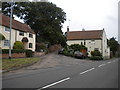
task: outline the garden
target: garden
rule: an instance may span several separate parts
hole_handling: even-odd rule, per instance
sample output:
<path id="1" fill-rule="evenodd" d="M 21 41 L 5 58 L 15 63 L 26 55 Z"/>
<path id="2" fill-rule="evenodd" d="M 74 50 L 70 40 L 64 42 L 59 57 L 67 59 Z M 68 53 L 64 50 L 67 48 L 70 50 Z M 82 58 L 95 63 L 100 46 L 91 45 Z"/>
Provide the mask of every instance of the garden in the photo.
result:
<path id="1" fill-rule="evenodd" d="M 67 45 L 58 52 L 58 54 L 64 55 L 67 56 L 79 58 L 83 59 L 86 58 L 92 60 L 103 60 L 102 54 L 101 54 L 99 50 L 95 50 L 90 52 L 91 56 L 88 56 L 87 47 L 86 47 L 83 45 L 75 44 L 71 44 L 73 45 L 68 46 L 70 45 Z"/>

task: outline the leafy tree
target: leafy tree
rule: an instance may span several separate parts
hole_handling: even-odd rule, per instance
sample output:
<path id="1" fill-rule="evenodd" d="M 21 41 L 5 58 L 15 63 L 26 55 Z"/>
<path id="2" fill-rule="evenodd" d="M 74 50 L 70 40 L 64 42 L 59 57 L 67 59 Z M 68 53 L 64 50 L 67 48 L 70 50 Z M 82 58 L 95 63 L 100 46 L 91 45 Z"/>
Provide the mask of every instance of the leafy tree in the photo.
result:
<path id="1" fill-rule="evenodd" d="M 113 53 L 114 56 L 118 48 L 119 43 L 118 45 L 118 40 L 117 42 L 113 36 L 112 39 L 111 37 L 108 41 L 108 44 L 110 48 L 110 51 L 114 52 Z"/>
<path id="2" fill-rule="evenodd" d="M 49 2 L 16 2 L 18 3 L 14 3 L 13 7 L 14 9 L 13 14 L 24 20 L 24 22 L 28 24 L 35 32 L 37 37 L 37 42 L 40 42 L 40 40 L 44 41 L 49 42 L 52 44 L 60 43 L 64 43 L 66 42 L 62 33 L 61 27 L 62 29 L 62 24 L 66 19 L 66 14 L 62 9 L 58 7 L 54 4 Z M 10 13 L 10 3 L 3 3 L 2 6 L 2 12 L 7 15 L 9 16 L 10 15 L 9 11 Z"/>

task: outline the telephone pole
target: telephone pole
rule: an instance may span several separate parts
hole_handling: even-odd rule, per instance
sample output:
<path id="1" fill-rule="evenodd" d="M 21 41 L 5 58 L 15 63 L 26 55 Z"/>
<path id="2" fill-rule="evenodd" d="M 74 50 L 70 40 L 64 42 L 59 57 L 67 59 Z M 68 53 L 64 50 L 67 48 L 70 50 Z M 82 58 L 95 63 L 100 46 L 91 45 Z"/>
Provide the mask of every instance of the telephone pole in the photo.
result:
<path id="1" fill-rule="evenodd" d="M 10 29 L 9 42 L 9 59 L 11 59 L 11 37 L 12 25 L 12 18 L 13 14 L 12 16 L 13 12 L 13 0 L 9 3 L 11 3 L 11 7 L 10 18 Z"/>

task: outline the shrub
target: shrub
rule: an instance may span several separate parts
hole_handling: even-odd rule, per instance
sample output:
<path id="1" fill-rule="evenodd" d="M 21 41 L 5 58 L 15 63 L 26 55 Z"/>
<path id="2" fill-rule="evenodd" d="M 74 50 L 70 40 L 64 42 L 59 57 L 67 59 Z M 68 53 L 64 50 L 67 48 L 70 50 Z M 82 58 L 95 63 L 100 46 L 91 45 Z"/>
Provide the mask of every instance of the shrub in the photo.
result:
<path id="1" fill-rule="evenodd" d="M 46 44 L 42 43 L 37 43 L 36 47 L 36 51 L 41 52 L 42 49 L 45 53 L 48 53 L 48 47 L 47 49 Z"/>
<path id="2" fill-rule="evenodd" d="M 24 53 L 26 51 L 24 50 L 17 49 L 13 49 L 12 48 L 11 53 Z M 2 49 L 2 53 L 4 54 L 8 54 L 9 53 L 9 49 Z"/>
<path id="3" fill-rule="evenodd" d="M 24 46 L 22 42 L 18 41 L 16 41 L 13 46 L 13 49 L 19 49 L 23 50 L 24 48 Z"/>
<path id="4" fill-rule="evenodd" d="M 89 58 L 92 60 L 103 60 L 102 56 L 93 56 Z"/>
<path id="5" fill-rule="evenodd" d="M 102 55 L 99 50 L 93 50 L 95 51 L 91 51 L 91 55 L 94 56 L 102 56 Z"/>
<path id="6" fill-rule="evenodd" d="M 32 50 L 25 50 L 26 56 L 27 57 L 33 57 L 34 53 Z"/>
<path id="7" fill-rule="evenodd" d="M 63 54 L 66 56 L 71 56 L 69 52 L 66 50 L 62 52 L 64 53 Z"/>
<path id="8" fill-rule="evenodd" d="M 88 48 L 83 45 L 76 44 L 72 44 L 71 46 L 70 44 L 70 48 L 74 50 L 74 52 L 77 51 L 84 50 L 82 49 L 88 50 L 86 49 Z"/>

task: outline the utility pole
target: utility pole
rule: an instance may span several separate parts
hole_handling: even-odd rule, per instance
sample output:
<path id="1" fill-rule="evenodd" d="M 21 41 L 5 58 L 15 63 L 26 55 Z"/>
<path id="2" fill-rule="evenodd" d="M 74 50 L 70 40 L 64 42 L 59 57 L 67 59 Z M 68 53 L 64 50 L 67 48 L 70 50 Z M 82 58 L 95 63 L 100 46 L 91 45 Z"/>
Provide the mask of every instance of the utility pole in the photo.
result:
<path id="1" fill-rule="evenodd" d="M 13 0 L 11 2 L 11 7 L 10 20 L 10 29 L 9 42 L 9 59 L 11 59 L 11 38 L 12 26 L 12 18 L 13 14 L 12 16 L 13 12 L 13 8 L 12 10 L 13 6 Z"/>

